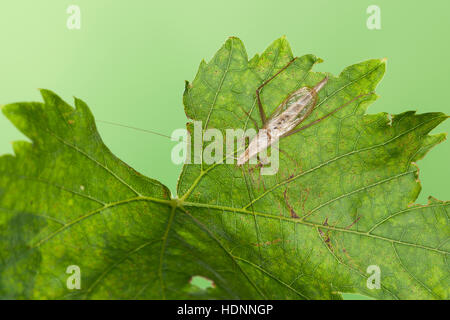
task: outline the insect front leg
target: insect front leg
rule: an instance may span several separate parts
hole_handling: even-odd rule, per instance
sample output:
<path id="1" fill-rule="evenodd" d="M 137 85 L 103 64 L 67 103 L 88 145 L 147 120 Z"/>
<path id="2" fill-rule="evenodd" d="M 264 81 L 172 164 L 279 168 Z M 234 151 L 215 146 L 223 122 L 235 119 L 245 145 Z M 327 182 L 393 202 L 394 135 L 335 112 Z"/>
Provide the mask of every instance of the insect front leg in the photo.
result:
<path id="1" fill-rule="evenodd" d="M 265 85 L 266 85 L 277 76 L 282 72 L 288 68 L 297 58 L 298 57 L 295 57 L 286 65 L 281 69 L 274 75 L 262 83 L 256 90 L 256 96 L 260 115 L 263 126 L 266 122 L 267 118 L 263 108 L 260 96 L 260 92 Z"/>
<path id="2" fill-rule="evenodd" d="M 265 192 L 266 188 L 265 185 L 264 180 L 261 174 L 261 168 L 267 163 L 263 163 L 261 160 L 260 156 L 258 154 L 257 158 L 258 162 L 256 166 L 252 168 L 249 169 L 249 173 L 254 174 L 254 171 L 257 170 L 258 177 L 257 182 L 257 189 L 259 189 L 261 184 Z"/>
<path id="3" fill-rule="evenodd" d="M 254 124 L 256 130 L 259 131 L 259 126 L 257 122 L 251 115 L 251 114 L 244 110 L 244 108 L 243 108 L 239 105 L 237 106 L 247 115 L 248 119 L 250 119 Z"/>

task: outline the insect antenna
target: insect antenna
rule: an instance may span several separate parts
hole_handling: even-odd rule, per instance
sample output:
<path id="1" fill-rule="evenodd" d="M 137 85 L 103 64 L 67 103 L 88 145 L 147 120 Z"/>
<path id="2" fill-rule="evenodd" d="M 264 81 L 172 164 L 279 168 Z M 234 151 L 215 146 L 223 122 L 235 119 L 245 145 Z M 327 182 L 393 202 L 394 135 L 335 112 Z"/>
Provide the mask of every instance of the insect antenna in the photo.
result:
<path id="1" fill-rule="evenodd" d="M 164 134 L 151 130 L 141 128 L 127 125 L 114 122 L 107 121 L 103 120 L 96 120 L 96 122 L 121 127 L 138 131 L 152 134 L 171 139 L 173 141 L 171 136 Z"/>

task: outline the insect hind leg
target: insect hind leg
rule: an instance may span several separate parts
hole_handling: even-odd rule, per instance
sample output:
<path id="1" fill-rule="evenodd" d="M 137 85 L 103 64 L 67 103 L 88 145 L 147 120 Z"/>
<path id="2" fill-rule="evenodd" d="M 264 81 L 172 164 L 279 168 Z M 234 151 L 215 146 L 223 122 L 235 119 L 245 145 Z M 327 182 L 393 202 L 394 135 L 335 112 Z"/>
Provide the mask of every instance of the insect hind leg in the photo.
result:
<path id="1" fill-rule="evenodd" d="M 370 92 L 363 94 L 359 95 L 343 104 L 327 114 L 316 120 L 315 120 L 308 124 L 304 126 L 297 129 L 294 129 L 288 132 L 282 136 L 282 138 L 287 137 L 294 134 L 304 130 L 324 120 L 330 116 L 334 114 L 345 107 L 363 97 L 372 95 L 375 92 Z"/>

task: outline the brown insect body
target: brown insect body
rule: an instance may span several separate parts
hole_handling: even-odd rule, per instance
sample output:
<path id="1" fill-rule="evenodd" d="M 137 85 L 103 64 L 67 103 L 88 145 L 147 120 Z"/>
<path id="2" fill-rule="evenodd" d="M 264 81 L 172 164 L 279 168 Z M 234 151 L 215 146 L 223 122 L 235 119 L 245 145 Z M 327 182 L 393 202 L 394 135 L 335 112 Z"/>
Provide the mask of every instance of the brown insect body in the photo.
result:
<path id="1" fill-rule="evenodd" d="M 329 78 L 325 78 L 317 84 L 314 88 L 302 87 L 294 92 L 278 106 L 271 117 L 267 119 L 261 130 L 257 134 L 250 142 L 248 148 L 241 155 L 238 159 L 237 164 L 241 165 L 245 163 L 262 151 L 266 149 L 274 143 L 290 132 L 308 117 L 314 109 L 317 99 L 318 92 L 324 87 Z"/>

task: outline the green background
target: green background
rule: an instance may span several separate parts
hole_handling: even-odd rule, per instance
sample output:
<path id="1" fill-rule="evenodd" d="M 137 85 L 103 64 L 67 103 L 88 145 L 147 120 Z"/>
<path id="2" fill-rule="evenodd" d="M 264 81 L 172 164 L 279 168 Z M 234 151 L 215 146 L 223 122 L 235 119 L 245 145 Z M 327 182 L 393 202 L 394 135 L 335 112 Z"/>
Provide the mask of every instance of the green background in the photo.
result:
<path id="1" fill-rule="evenodd" d="M 229 35 L 240 37 L 246 45 L 249 57 L 264 50 L 271 42 L 282 35 L 286 35 L 296 56 L 312 52 L 326 61 L 315 69 L 339 74 L 344 67 L 369 58 L 388 58 L 387 74 L 376 92 L 382 97 L 368 110 L 373 113 L 381 112 L 398 113 L 408 110 L 449 112 L 447 98 L 450 69 L 448 33 L 450 29 L 450 2 L 438 0 L 424 2 L 373 0 L 258 1 L 250 0 L 205 1 L 91 0 L 1 0 L 0 5 L 0 105 L 18 101 L 41 100 L 37 88 L 51 89 L 71 103 L 74 95 L 86 101 L 98 119 L 116 122 L 169 134 L 176 128 L 183 128 L 186 121 L 181 102 L 184 80 L 193 80 L 201 59 L 210 59 Z M 170 152 L 174 143 L 168 139 L 99 122 L 99 129 L 106 143 L 116 155 L 145 175 L 156 178 L 174 190 L 180 168 L 170 162 Z M 446 201 L 450 196 L 446 187 L 450 174 L 446 167 L 450 154 L 449 142 L 436 147 L 428 157 L 419 163 L 423 188 L 419 202 L 424 203 L 429 194 Z M 23 137 L 4 117 L 0 117 L 0 154 L 11 152 L 11 142 Z M 382 30 L 367 30 L 367 6 L 375 4 L 381 8 Z M 67 8 L 71 3 L 81 7 L 81 30 L 67 30 Z M 449 131 L 450 121 L 438 128 L 438 132 Z"/>
<path id="2" fill-rule="evenodd" d="M 0 104 L 21 101 L 41 100 L 37 88 L 49 88 L 71 103 L 74 95 L 87 102 L 97 119 L 143 128 L 170 135 L 174 129 L 184 127 L 186 120 L 181 102 L 185 79 L 192 81 L 202 58 L 209 60 L 229 36 L 236 36 L 244 40 L 249 57 L 264 50 L 275 38 L 286 35 L 296 56 L 312 53 L 326 60 L 315 69 L 337 74 L 346 66 L 371 58 L 388 58 L 387 74 L 376 92 L 382 97 L 368 109 L 372 113 L 383 112 L 398 113 L 408 110 L 422 112 L 439 111 L 450 113 L 447 99 L 450 69 L 448 34 L 450 30 L 450 2 L 439 0 L 420 1 L 364 0 L 303 0 L 287 1 L 237 0 L 215 1 L 82 0 L 1 0 L 0 5 Z M 142 173 L 160 181 L 174 190 L 181 167 L 171 163 L 170 152 L 175 143 L 165 138 L 99 122 L 99 129 L 106 143 L 117 156 Z M 427 158 L 419 162 L 423 191 L 417 202 L 425 203 L 428 194 L 444 201 L 450 199 L 450 193 L 446 188 L 450 173 L 446 167 L 450 154 L 450 144 L 447 142 L 436 147 Z M 0 120 L 0 154 L 12 152 L 10 142 L 24 137 L 1 115 Z M 72 4 L 80 5 L 82 22 L 81 30 L 67 30 L 67 7 Z M 382 30 L 367 30 L 367 6 L 375 4 L 381 8 Z M 449 132 L 450 121 L 437 128 L 437 132 Z"/>
<path id="3" fill-rule="evenodd" d="M 295 55 L 312 53 L 326 60 L 315 69 L 338 74 L 344 67 L 369 58 L 388 58 L 387 74 L 376 92 L 382 97 L 368 110 L 373 113 L 381 112 L 398 113 L 408 110 L 450 112 L 447 100 L 450 69 L 448 33 L 450 29 L 450 2 L 438 0 L 423 2 L 399 1 L 327 0 L 263 1 L 245 0 L 210 1 L 86 0 L 1 0 L 0 5 L 0 75 L 0 104 L 21 101 L 41 100 L 37 88 L 50 88 L 71 104 L 75 95 L 87 102 L 97 119 L 116 122 L 169 134 L 176 128 L 183 128 L 186 121 L 181 101 L 185 80 L 193 80 L 201 59 L 209 60 L 229 35 L 240 37 L 246 45 L 249 57 L 264 50 L 271 42 L 282 35 L 287 35 Z M 99 129 L 106 143 L 116 155 L 142 173 L 159 180 L 174 190 L 180 168 L 170 162 L 170 152 L 175 143 L 166 138 L 100 123 Z M 445 143 L 435 148 L 429 156 L 419 163 L 423 188 L 419 202 L 424 203 L 429 194 L 443 200 L 450 199 L 450 194 L 446 188 L 450 173 L 446 167 L 450 154 L 450 143 Z M 0 153 L 12 152 L 10 142 L 23 137 L 2 115 L 0 119 Z M 381 8 L 382 30 L 367 30 L 367 6 L 375 4 Z M 71 4 L 79 5 L 81 10 L 81 30 L 70 30 L 66 28 L 67 8 Z M 448 122 L 436 130 L 448 132 L 450 127 Z"/>
<path id="4" fill-rule="evenodd" d="M 376 92 L 382 97 L 368 110 L 373 113 L 381 112 L 398 113 L 408 110 L 449 112 L 447 99 L 450 69 L 448 33 L 450 29 L 450 2 L 438 0 L 424 2 L 373 0 L 258 1 L 250 0 L 205 1 L 91 0 L 1 0 L 0 5 L 0 75 L 0 104 L 21 101 L 41 100 L 37 88 L 49 88 L 71 103 L 74 95 L 87 102 L 97 119 L 116 122 L 169 134 L 175 129 L 184 127 L 186 121 L 181 101 L 185 80 L 193 80 L 201 59 L 210 59 L 228 36 L 239 36 L 244 42 L 250 57 L 264 50 L 273 40 L 285 34 L 297 56 L 312 52 L 326 61 L 315 69 L 339 74 L 344 67 L 369 58 L 388 58 L 387 74 Z M 174 190 L 180 168 L 170 162 L 170 152 L 174 143 L 168 139 L 99 122 L 99 129 L 106 143 L 116 155 L 145 175 L 156 178 Z M 446 166 L 450 153 L 450 143 L 445 143 L 435 148 L 429 156 L 419 163 L 423 188 L 419 202 L 424 203 L 429 194 L 443 200 L 450 199 L 450 194 L 446 188 L 450 173 Z M 0 117 L 0 154 L 11 152 L 11 142 L 23 137 L 4 117 Z M 375 4 L 381 8 L 382 30 L 367 30 L 367 6 Z M 67 30 L 67 7 L 71 4 L 80 5 L 82 24 L 80 30 Z M 448 122 L 436 130 L 448 132 L 450 127 Z"/>

